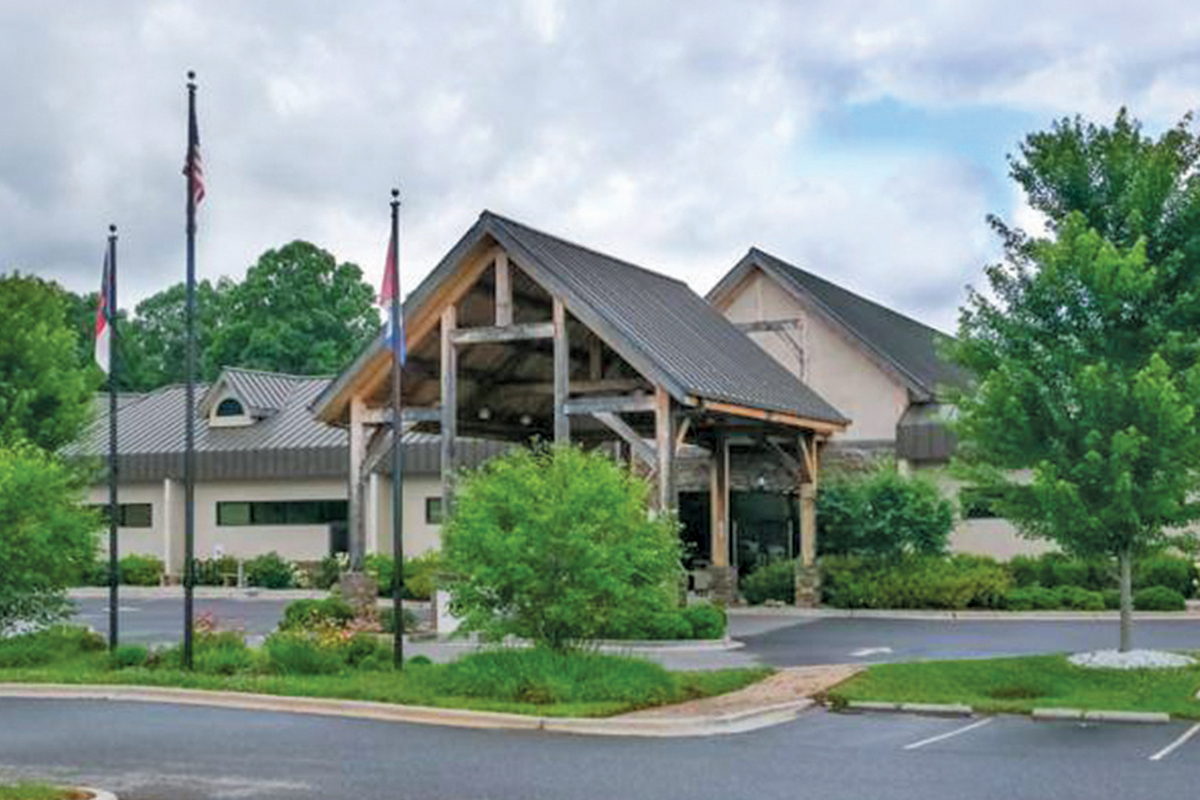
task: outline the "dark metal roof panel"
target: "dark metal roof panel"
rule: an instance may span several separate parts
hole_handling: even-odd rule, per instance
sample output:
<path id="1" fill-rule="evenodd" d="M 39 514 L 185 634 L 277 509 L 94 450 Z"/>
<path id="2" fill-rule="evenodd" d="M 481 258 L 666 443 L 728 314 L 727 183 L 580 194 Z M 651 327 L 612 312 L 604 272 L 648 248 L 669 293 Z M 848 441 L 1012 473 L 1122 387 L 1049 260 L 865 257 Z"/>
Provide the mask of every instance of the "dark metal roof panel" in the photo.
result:
<path id="1" fill-rule="evenodd" d="M 833 406 L 775 361 L 751 339 L 682 282 L 533 229 L 485 211 L 484 219 L 515 241 L 580 299 L 690 394 L 709 399 L 837 423 L 847 421 Z"/>

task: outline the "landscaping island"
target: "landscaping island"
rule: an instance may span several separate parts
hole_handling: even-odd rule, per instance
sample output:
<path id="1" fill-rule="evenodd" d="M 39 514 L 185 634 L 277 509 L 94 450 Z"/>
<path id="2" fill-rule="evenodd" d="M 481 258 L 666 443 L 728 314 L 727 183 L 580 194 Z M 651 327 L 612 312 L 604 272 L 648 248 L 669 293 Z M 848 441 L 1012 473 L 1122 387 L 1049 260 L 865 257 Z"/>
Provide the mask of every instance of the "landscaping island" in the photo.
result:
<path id="1" fill-rule="evenodd" d="M 723 694 L 745 687 L 768 676 L 773 671 L 764 668 L 674 673 L 646 660 L 582 650 L 557 652 L 542 648 L 499 648 L 469 654 L 451 664 L 434 664 L 421 657 L 410 658 L 402 672 L 391 668 L 389 647 L 376 638 L 362 635 L 320 644 L 310 636 L 282 635 L 258 650 L 247 647 L 241 637 L 227 633 L 201 633 L 196 640 L 196 671 L 181 671 L 177 647 L 148 652 L 137 646 L 122 647 L 110 656 L 101 637 L 78 628 L 61 627 L 0 641 L 0 683 L 116 684 L 369 701 L 422 706 L 504 712 L 550 717 L 600 717 Z"/>
<path id="2" fill-rule="evenodd" d="M 855 702 L 940 704 L 964 705 L 980 713 L 1030 713 L 1036 708 L 1067 708 L 1103 711 L 1163 712 L 1177 718 L 1200 719 L 1200 701 L 1195 697 L 1200 688 L 1200 665 L 1171 669 L 1098 669 L 1072 665 L 1065 654 L 995 659 L 887 664 L 874 666 L 827 692 L 826 698 L 833 709 L 844 708 Z"/>

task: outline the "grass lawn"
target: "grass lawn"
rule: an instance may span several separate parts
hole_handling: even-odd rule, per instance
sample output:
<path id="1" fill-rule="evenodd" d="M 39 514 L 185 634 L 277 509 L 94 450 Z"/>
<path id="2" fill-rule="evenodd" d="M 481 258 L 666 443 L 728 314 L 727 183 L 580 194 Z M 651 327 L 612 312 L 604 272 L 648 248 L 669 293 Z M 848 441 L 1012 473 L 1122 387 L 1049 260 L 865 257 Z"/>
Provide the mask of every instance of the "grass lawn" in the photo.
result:
<path id="1" fill-rule="evenodd" d="M 1200 687 L 1200 666 L 1182 669 L 1126 671 L 1082 668 L 1071 665 L 1064 654 L 997 659 L 886 664 L 875 666 L 829 691 L 828 698 L 834 707 L 848 701 L 864 701 L 966 704 L 980 712 L 1028 712 L 1035 708 L 1065 707 L 1095 710 L 1152 711 L 1200 720 L 1200 702 L 1194 698 Z"/>
<path id="2" fill-rule="evenodd" d="M 73 796 L 71 792 L 50 786 L 40 784 L 23 783 L 19 784 L 0 784 L 0 800 L 68 800 Z"/>

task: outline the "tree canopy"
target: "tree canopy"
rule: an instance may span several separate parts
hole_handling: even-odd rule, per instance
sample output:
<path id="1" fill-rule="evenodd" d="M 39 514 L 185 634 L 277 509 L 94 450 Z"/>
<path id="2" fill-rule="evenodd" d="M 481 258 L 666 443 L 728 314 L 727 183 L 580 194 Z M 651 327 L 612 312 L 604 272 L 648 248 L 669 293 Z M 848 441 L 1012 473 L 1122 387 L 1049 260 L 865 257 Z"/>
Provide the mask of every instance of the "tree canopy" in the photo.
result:
<path id="1" fill-rule="evenodd" d="M 46 450 L 55 450 L 74 439 L 88 420 L 92 394 L 98 384 L 99 370 L 86 368 L 80 362 L 77 335 L 67 320 L 68 307 L 64 293 L 56 284 L 32 276 L 15 274 L 0 276 L 0 388 L 0 444 L 24 439 Z"/>
<path id="2" fill-rule="evenodd" d="M 1122 649 L 1129 648 L 1131 601 L 1129 579 L 1132 559 L 1165 543 L 1174 530 L 1200 516 L 1200 508 L 1192 499 L 1200 488 L 1200 360 L 1195 327 L 1200 320 L 1200 183 L 1194 171 L 1200 147 L 1187 119 L 1154 140 L 1123 110 L 1109 128 L 1071 118 L 1027 137 L 1011 163 L 1011 176 L 1024 188 L 1031 206 L 1047 215 L 1049 236 L 1036 237 L 993 221 L 1005 241 L 1005 262 L 986 269 L 991 296 L 972 291 L 962 314 L 953 356 L 977 378 L 974 386 L 958 395 L 961 463 L 972 480 L 998 494 L 998 510 L 1028 534 L 1053 539 L 1071 553 L 1116 556 L 1122 572 Z"/>

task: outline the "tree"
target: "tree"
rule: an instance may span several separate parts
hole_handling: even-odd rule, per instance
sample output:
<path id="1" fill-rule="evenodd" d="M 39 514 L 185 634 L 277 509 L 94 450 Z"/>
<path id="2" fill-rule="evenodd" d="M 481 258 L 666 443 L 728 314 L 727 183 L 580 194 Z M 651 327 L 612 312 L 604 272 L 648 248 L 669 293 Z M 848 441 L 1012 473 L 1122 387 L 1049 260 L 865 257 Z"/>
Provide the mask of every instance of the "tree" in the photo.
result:
<path id="1" fill-rule="evenodd" d="M 944 553 L 954 520 L 952 504 L 943 497 L 935 484 L 922 476 L 904 476 L 893 466 L 881 466 L 864 475 L 837 475 L 824 482 L 817 504 L 818 546 L 822 554 L 877 556 L 894 558 L 906 555 L 940 555 Z"/>
<path id="2" fill-rule="evenodd" d="M 298 240 L 276 250 L 266 251 L 248 271 L 244 280 L 229 289 L 220 326 L 216 329 L 211 346 L 205 353 L 206 370 L 212 375 L 223 366 L 238 366 L 301 374 L 332 374 L 341 370 L 379 329 L 379 317 L 373 306 L 373 289 L 363 281 L 360 267 L 350 263 L 338 263 L 333 255 L 309 243 Z"/>
<path id="3" fill-rule="evenodd" d="M 1200 379 L 1196 326 L 1200 321 L 1200 186 L 1195 170 L 1200 148 L 1187 119 L 1155 141 L 1142 134 L 1138 124 L 1121 111 L 1111 129 L 1064 119 L 1048 132 L 1029 135 L 1012 163 L 1012 175 L 1025 190 L 1032 206 L 1048 215 L 1050 237 L 1036 238 L 993 221 L 1004 240 L 1006 261 L 986 270 L 994 300 L 972 291 L 960 318 L 959 339 L 950 347 L 954 359 L 976 376 L 975 386 L 957 396 L 964 474 L 998 498 L 997 509 L 1028 535 L 1052 539 L 1072 554 L 1115 557 L 1119 565 L 1121 593 L 1121 650 L 1131 647 L 1132 561 L 1168 543 L 1176 529 L 1200 516 L 1194 497 L 1200 486 L 1200 419 L 1195 406 Z"/>
<path id="4" fill-rule="evenodd" d="M 129 374 L 128 386 L 143 391 L 186 380 L 185 284 L 178 283 L 138 303 L 134 317 L 121 331 L 122 368 Z M 196 283 L 196 322 L 195 327 L 198 379 L 212 381 L 216 376 L 216 370 L 209 367 L 206 355 L 226 318 L 228 296 L 234 284 L 225 277 L 214 284 L 206 279 Z"/>
<path id="5" fill-rule="evenodd" d="M 462 617 L 462 629 L 480 631 L 492 639 L 512 634 L 560 650 L 610 631 L 630 629 L 629 619 L 655 616 L 676 605 L 680 569 L 677 525 L 669 515 L 652 518 L 647 514 L 648 485 L 603 454 L 567 447 L 518 449 L 464 475 L 457 487 L 457 502 L 443 532 L 443 565 L 449 575 L 453 610 Z"/>
<path id="6" fill-rule="evenodd" d="M 53 455 L 27 442 L 0 445 L 0 635 L 20 623 L 44 624 L 66 616 L 69 610 L 63 591 L 94 558 L 99 517 L 81 504 L 83 492 L 79 475 Z"/>
<path id="7" fill-rule="evenodd" d="M 0 387 L 0 443 L 25 439 L 47 450 L 55 450 L 74 439 L 89 419 L 91 398 L 100 373 L 86 369 L 79 363 L 76 336 L 66 318 L 67 307 L 62 290 L 55 284 L 35 277 L 16 273 L 0 277 Z"/>

